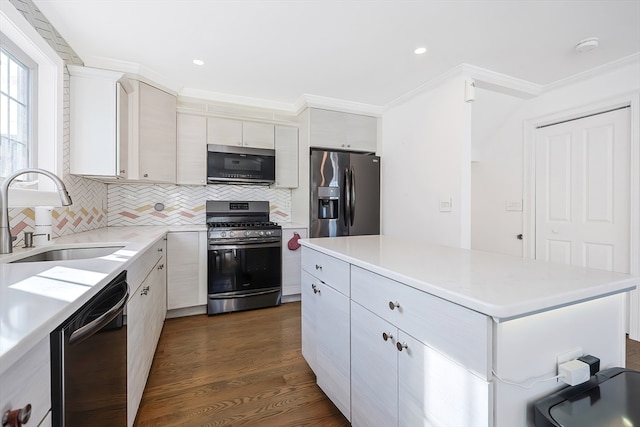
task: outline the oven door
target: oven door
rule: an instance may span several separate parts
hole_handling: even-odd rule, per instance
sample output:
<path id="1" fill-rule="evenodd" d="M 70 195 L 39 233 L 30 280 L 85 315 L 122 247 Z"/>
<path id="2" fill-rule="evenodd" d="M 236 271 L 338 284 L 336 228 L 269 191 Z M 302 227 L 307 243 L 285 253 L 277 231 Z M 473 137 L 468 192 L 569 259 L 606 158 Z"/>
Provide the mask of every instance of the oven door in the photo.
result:
<path id="1" fill-rule="evenodd" d="M 208 252 L 208 294 L 248 293 L 262 291 L 268 289 L 281 287 L 281 241 L 276 242 L 224 245 L 210 244 Z"/>

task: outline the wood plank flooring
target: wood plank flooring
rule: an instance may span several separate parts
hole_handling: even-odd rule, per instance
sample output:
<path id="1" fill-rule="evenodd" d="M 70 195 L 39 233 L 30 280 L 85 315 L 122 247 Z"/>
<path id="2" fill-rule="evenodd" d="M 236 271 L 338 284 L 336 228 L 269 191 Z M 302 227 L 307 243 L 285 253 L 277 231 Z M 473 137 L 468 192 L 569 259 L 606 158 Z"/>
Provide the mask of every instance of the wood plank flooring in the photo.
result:
<path id="1" fill-rule="evenodd" d="M 136 422 L 136 426 L 219 426 L 242 425 L 267 426 L 322 426 L 332 427 L 349 426 L 348 422 L 315 384 L 315 377 L 301 356 L 300 319 L 300 302 L 267 309 L 227 314 L 209 317 L 205 315 L 168 319 L 165 323 Z M 640 343 L 627 339 L 627 368 L 640 370 Z"/>
<path id="2" fill-rule="evenodd" d="M 135 424 L 139 427 L 148 426 L 220 426 L 239 425 L 274 426 L 349 426 L 348 422 L 315 384 L 315 376 L 301 356 L 300 302 L 266 309 L 212 316 L 202 315 L 166 320 Z"/>

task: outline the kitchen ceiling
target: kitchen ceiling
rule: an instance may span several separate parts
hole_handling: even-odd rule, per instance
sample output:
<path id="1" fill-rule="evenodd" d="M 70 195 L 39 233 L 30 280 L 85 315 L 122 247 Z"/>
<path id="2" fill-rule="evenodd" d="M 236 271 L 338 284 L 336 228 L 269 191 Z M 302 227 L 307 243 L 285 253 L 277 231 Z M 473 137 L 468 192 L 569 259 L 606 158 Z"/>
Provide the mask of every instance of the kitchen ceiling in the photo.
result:
<path id="1" fill-rule="evenodd" d="M 34 0 L 35 3 L 87 65 L 126 70 L 133 69 L 183 95 L 253 104 L 267 103 L 287 109 L 296 104 L 306 94 L 381 107 L 463 63 L 543 86 L 548 85 L 602 65 L 640 54 L 640 0 L 611 1 L 465 1 L 247 0 Z M 580 54 L 573 49 L 578 42 L 590 37 L 599 37 L 598 49 Z M 413 53 L 422 45 L 428 49 L 422 56 Z M 204 66 L 193 65 L 194 58 L 204 61 Z"/>

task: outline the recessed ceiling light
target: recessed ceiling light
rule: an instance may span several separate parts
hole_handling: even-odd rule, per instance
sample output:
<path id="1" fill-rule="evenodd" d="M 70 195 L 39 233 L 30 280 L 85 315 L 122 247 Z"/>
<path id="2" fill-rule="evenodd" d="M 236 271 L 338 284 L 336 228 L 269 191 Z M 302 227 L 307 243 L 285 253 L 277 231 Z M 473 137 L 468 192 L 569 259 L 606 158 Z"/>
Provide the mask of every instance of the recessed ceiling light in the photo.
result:
<path id="1" fill-rule="evenodd" d="M 425 53 L 427 49 L 425 48 L 427 47 L 419 47 L 414 50 L 414 52 L 416 55 L 420 55 Z"/>
<path id="2" fill-rule="evenodd" d="M 598 47 L 599 43 L 599 39 L 596 37 L 593 37 L 582 40 L 576 44 L 575 49 L 577 53 L 585 53 L 590 51 Z"/>
<path id="3" fill-rule="evenodd" d="M 200 66 L 204 65 L 204 61 L 199 59 L 194 59 L 193 61 L 193 65 L 194 64 L 198 66 Z"/>

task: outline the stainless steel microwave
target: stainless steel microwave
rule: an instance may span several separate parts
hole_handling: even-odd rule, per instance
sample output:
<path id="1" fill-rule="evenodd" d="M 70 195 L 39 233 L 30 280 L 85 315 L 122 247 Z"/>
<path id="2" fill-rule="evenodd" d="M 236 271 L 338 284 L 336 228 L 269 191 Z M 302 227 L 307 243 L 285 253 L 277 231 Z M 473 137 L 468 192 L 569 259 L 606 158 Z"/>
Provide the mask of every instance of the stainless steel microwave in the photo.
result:
<path id="1" fill-rule="evenodd" d="M 268 185 L 275 182 L 275 150 L 221 145 L 207 144 L 207 178 L 209 183 L 246 183 Z"/>

